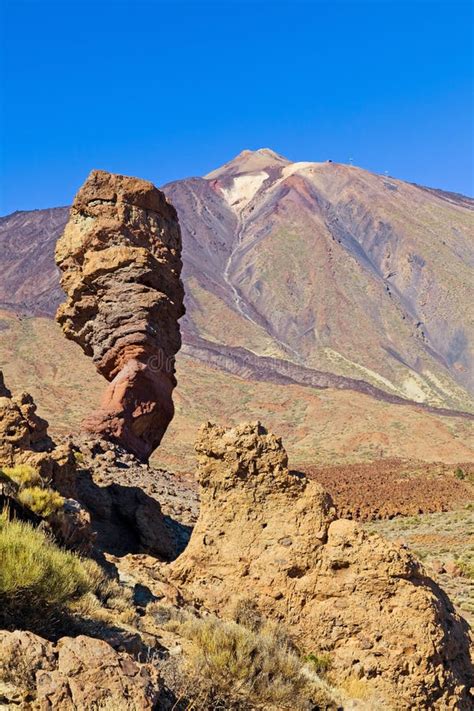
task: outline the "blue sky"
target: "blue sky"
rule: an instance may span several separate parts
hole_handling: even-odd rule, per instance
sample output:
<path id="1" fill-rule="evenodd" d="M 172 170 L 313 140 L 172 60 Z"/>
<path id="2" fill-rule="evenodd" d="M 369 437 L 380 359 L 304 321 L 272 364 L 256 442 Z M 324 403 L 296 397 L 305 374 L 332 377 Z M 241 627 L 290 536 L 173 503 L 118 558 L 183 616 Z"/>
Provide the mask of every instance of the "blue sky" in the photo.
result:
<path id="1" fill-rule="evenodd" d="M 202 175 L 247 148 L 269 147 L 293 160 L 350 160 L 362 167 L 423 184 L 473 194 L 472 8 L 468 2 L 427 0 L 317 1 L 262 1 L 99 0 L 95 1 L 2 0 L 1 75 L 2 82 L 0 212 L 68 204 L 92 167 L 148 178 L 157 184 L 192 175 Z"/>

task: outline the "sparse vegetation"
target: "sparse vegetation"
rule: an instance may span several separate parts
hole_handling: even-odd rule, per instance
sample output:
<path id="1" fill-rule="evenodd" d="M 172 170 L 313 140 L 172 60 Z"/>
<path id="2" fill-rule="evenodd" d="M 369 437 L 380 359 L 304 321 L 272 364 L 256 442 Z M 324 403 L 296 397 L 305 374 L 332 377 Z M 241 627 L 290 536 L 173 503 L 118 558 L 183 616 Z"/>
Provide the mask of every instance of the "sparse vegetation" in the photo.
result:
<path id="1" fill-rule="evenodd" d="M 455 510 L 413 517 L 401 517 L 386 521 L 373 522 L 365 526 L 370 531 L 377 532 L 390 539 L 398 540 L 402 536 L 405 543 L 412 549 L 415 556 L 425 564 L 429 573 L 435 577 L 464 616 L 471 623 L 474 619 L 474 561 L 472 532 L 474 523 L 474 506 L 470 503 L 463 508 Z M 454 561 L 461 575 L 451 572 L 449 566 Z M 447 564 L 447 572 L 442 571 Z"/>
<path id="2" fill-rule="evenodd" d="M 331 655 L 327 653 L 319 654 L 309 653 L 304 660 L 308 665 L 312 667 L 317 674 L 324 674 L 330 670 L 331 666 Z"/>
<path id="3" fill-rule="evenodd" d="M 460 480 L 464 480 L 466 477 L 466 476 L 462 468 L 461 467 L 457 467 L 454 474 L 455 474 L 455 477 Z"/>
<path id="4" fill-rule="evenodd" d="M 233 621 L 224 621 L 212 615 L 201 618 L 184 615 L 167 623 L 167 627 L 187 640 L 181 671 L 181 693 L 184 703 L 183 708 L 242 709 L 300 709 L 307 708 L 308 703 L 331 703 L 330 687 L 318 677 L 284 641 L 285 635 L 281 633 L 277 624 L 263 621 L 257 632 Z"/>
<path id="5" fill-rule="evenodd" d="M 6 627 L 13 623 L 17 626 L 33 628 L 47 619 L 48 613 L 56 614 L 66 609 L 68 605 L 89 593 L 95 592 L 104 581 L 104 575 L 99 567 L 91 561 L 84 561 L 74 554 L 59 548 L 43 531 L 23 522 L 9 519 L 5 512 L 0 515 L 0 620 Z"/>
<path id="6" fill-rule="evenodd" d="M 458 559 L 457 563 L 463 575 L 469 579 L 474 581 L 474 559 L 464 559 L 466 560 Z"/>
<path id="7" fill-rule="evenodd" d="M 31 657 L 23 649 L 16 649 L 14 654 L 2 649 L 0 652 L 0 681 L 4 683 L 9 683 L 26 693 L 30 693 L 34 692 L 36 686 L 35 675 L 37 668 L 34 668 L 31 663 Z"/>
<path id="8" fill-rule="evenodd" d="M 81 452 L 77 450 L 75 451 L 74 452 L 74 457 L 76 464 L 81 465 L 84 463 L 85 459 L 84 454 Z"/>
<path id="9" fill-rule="evenodd" d="M 3 467 L 1 471 L 3 481 L 8 482 L 12 485 L 14 489 L 21 489 L 25 487 L 35 486 L 41 483 L 41 478 L 39 474 L 32 466 L 24 464 L 25 465 L 18 465 L 14 467 Z"/>
<path id="10" fill-rule="evenodd" d="M 109 696 L 105 697 L 91 706 L 89 711 L 141 711 L 140 707 L 131 700 L 121 697 L 114 695 L 116 696 Z"/>
<path id="11" fill-rule="evenodd" d="M 91 566 L 90 572 L 93 583 L 93 592 L 89 592 L 72 602 L 69 608 L 76 615 L 96 622 L 115 625 L 119 624 L 134 625 L 137 620 L 137 614 L 133 602 L 133 592 L 128 588 L 122 587 L 116 580 L 106 577 L 100 568 L 91 561 L 83 560 L 84 565 Z"/>
<path id="12" fill-rule="evenodd" d="M 372 692 L 366 680 L 358 678 L 354 676 L 350 676 L 342 682 L 341 686 L 350 698 L 362 701 L 367 701 L 372 697 Z M 379 706 L 380 709 L 384 707 Z"/>
<path id="13" fill-rule="evenodd" d="M 42 488 L 38 486 L 34 486 L 21 489 L 17 497 L 20 502 L 38 515 L 43 517 L 47 517 L 54 513 L 63 507 L 64 503 L 64 499 L 57 491 L 47 488 Z"/>

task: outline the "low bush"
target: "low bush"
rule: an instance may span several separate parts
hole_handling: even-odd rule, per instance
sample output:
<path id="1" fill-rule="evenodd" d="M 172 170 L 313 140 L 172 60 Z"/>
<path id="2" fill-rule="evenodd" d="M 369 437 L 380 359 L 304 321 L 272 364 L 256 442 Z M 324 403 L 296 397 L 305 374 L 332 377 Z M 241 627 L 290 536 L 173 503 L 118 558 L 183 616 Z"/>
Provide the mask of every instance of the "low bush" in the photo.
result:
<path id="1" fill-rule="evenodd" d="M 468 558 L 464 559 L 458 559 L 456 562 L 459 567 L 461 571 L 462 575 L 470 579 L 470 580 L 474 580 L 474 559 Z"/>
<path id="2" fill-rule="evenodd" d="M 184 708 L 235 709 L 307 709 L 319 704 L 323 707 L 332 701 L 328 696 L 328 685 L 321 681 L 283 641 L 276 624 L 263 621 L 257 633 L 233 621 L 223 621 L 212 615 L 201 618 L 186 616 L 168 622 L 166 626 L 187 640 L 183 655 L 181 692 L 180 701 L 185 699 Z"/>
<path id="3" fill-rule="evenodd" d="M 38 486 L 22 488 L 16 498 L 25 506 L 41 517 L 47 517 L 54 513 L 63 507 L 64 503 L 64 499 L 57 491 L 47 488 L 42 488 Z"/>
<path id="4" fill-rule="evenodd" d="M 85 462 L 85 458 L 83 453 L 79 451 L 75 450 L 73 454 L 76 464 L 81 465 Z"/>
<path id="5" fill-rule="evenodd" d="M 105 576 L 97 564 L 91 561 L 84 561 L 76 555 L 60 548 L 41 530 L 19 520 L 9 520 L 5 512 L 0 515 L 0 621 L 7 627 L 13 625 L 20 627 L 35 628 L 36 622 L 40 625 L 48 616 L 65 610 L 67 606 L 87 594 L 95 591 Z"/>
<path id="6" fill-rule="evenodd" d="M 332 664 L 331 655 L 326 653 L 319 654 L 309 653 L 305 658 L 305 662 L 318 674 L 324 674 L 330 670 Z"/>
<path id="7" fill-rule="evenodd" d="M 18 500 L 38 515 L 42 517 L 47 517 L 61 509 L 64 505 L 64 498 L 55 490 L 48 488 L 44 488 L 37 486 L 32 487 L 26 487 L 21 490 L 18 495 Z"/>
<path id="8" fill-rule="evenodd" d="M 35 674 L 39 667 L 32 666 L 32 660 L 25 650 L 21 649 L 16 649 L 14 653 L 10 650 L 0 650 L 0 682 L 11 684 L 19 689 L 26 694 L 34 692 L 36 684 Z"/>
<path id="9" fill-rule="evenodd" d="M 14 467 L 3 467 L 2 471 L 4 475 L 20 488 L 28 487 L 37 485 L 41 483 L 41 479 L 40 475 L 32 466 L 25 464 L 21 465 L 18 465 Z"/>
<path id="10" fill-rule="evenodd" d="M 64 498 L 56 491 L 48 486 L 47 482 L 41 478 L 40 474 L 31 465 L 18 465 L 14 467 L 4 467 L 0 473 L 0 480 L 3 484 L 5 488 L 5 493 L 14 498 L 37 515 L 46 518 L 61 509 L 64 504 Z"/>

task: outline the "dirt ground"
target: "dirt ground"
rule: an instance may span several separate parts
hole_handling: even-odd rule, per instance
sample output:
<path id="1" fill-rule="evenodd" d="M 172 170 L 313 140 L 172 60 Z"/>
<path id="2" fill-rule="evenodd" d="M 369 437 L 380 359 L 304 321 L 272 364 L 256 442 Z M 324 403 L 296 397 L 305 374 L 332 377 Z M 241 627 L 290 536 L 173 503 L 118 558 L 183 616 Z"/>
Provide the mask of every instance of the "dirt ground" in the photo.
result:
<path id="1" fill-rule="evenodd" d="M 306 468 L 304 473 L 320 482 L 333 498 L 340 516 L 365 521 L 448 511 L 474 501 L 474 463 L 462 463 L 457 466 L 435 463 L 417 462 L 394 459 L 385 459 L 368 463 L 330 466 L 317 466 Z"/>
<path id="2" fill-rule="evenodd" d="M 402 542 L 410 548 L 418 559 L 422 561 L 429 575 L 435 579 L 446 592 L 458 609 L 471 625 L 474 623 L 474 503 L 468 503 L 464 508 L 453 511 L 407 517 L 398 517 L 392 520 L 376 521 L 365 524 L 366 528 L 392 540 Z"/>

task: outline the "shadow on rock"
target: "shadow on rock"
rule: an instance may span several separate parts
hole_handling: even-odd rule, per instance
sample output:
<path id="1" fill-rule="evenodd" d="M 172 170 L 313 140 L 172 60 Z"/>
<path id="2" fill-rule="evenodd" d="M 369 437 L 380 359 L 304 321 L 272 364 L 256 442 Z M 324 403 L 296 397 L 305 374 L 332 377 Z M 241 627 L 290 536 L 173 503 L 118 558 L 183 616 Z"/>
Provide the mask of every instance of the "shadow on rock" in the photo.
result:
<path id="1" fill-rule="evenodd" d="M 140 487 L 124 485 L 115 482 L 102 486 L 95 482 L 90 470 L 82 470 L 78 473 L 77 482 L 78 499 L 87 507 L 91 515 L 93 529 L 96 535 L 96 544 L 101 551 L 118 556 L 134 553 L 146 552 L 165 561 L 174 560 L 185 548 L 191 535 L 192 527 L 181 523 L 164 514 L 158 501 L 144 492 Z"/>

